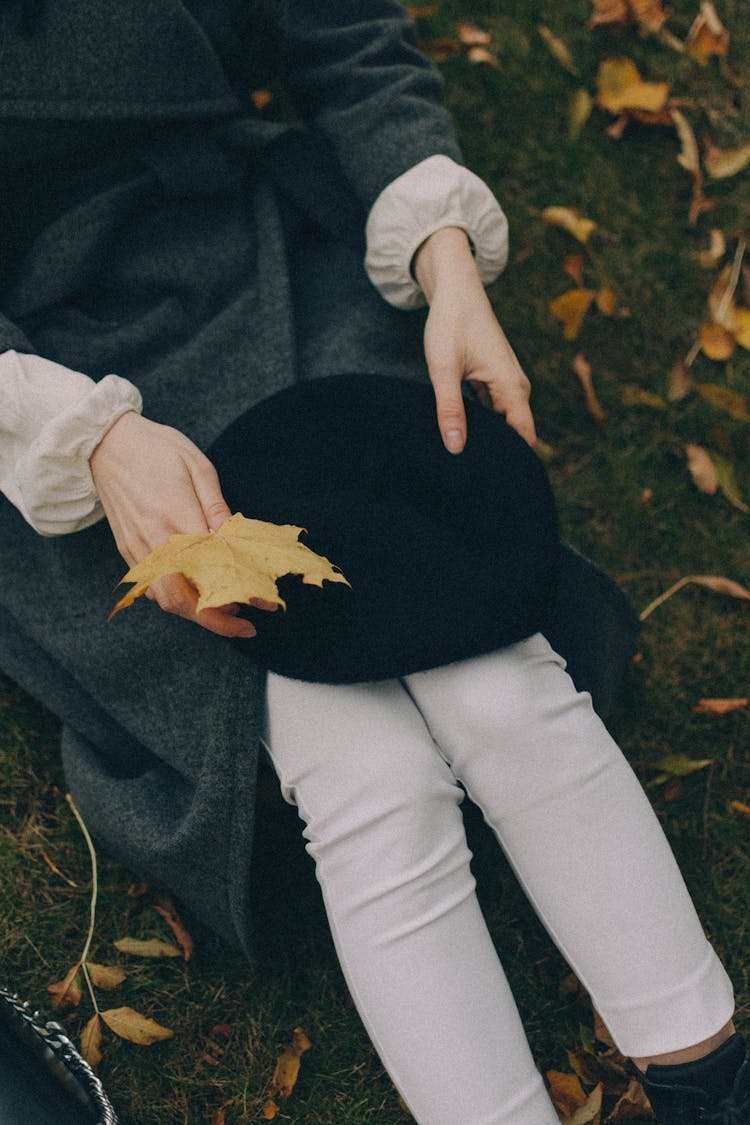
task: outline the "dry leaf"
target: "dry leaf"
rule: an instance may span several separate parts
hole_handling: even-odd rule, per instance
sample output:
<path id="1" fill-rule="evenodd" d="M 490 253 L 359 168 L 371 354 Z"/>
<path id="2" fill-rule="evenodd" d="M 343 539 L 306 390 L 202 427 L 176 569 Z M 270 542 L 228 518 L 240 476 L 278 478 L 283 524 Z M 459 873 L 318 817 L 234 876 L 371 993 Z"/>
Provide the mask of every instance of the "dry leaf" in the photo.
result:
<path id="1" fill-rule="evenodd" d="M 552 1070 L 545 1072 L 549 1085 L 549 1096 L 555 1108 L 559 1115 L 569 1115 L 586 1102 L 586 1095 L 577 1075 Z"/>
<path id="2" fill-rule="evenodd" d="M 562 323 L 564 339 L 571 340 L 577 338 L 585 315 L 595 296 L 595 291 L 588 289 L 574 289 L 568 291 L 550 302 L 549 309 L 553 316 Z"/>
<path id="3" fill-rule="evenodd" d="M 270 1098 L 278 1097 L 283 1100 L 288 1098 L 291 1094 L 298 1076 L 302 1054 L 313 1046 L 304 1032 L 300 1027 L 294 1029 L 293 1044 L 278 1057 L 274 1074 L 268 1092 Z"/>
<path id="4" fill-rule="evenodd" d="M 538 30 L 539 34 L 546 44 L 554 58 L 563 66 L 563 68 L 573 75 L 578 76 L 580 72 L 574 62 L 570 51 L 566 44 L 558 37 L 553 34 L 549 27 L 545 25 L 539 25 Z"/>
<path id="5" fill-rule="evenodd" d="M 61 981 L 48 986 L 47 991 L 52 995 L 52 1008 L 57 1009 L 69 1006 L 78 1006 L 82 996 L 82 983 L 80 971 L 80 963 L 76 963 Z"/>
<path id="6" fill-rule="evenodd" d="M 601 424 L 606 416 L 594 390 L 590 365 L 583 355 L 579 353 L 572 362 L 572 367 L 584 391 L 587 411 L 592 418 L 597 424 Z"/>
<path id="7" fill-rule="evenodd" d="M 235 1098 L 230 1098 L 221 1105 L 214 1113 L 211 1119 L 211 1125 L 226 1125 L 226 1109 L 235 1103 Z"/>
<path id="8" fill-rule="evenodd" d="M 655 34 L 661 31 L 670 16 L 670 11 L 663 8 L 660 0 L 629 0 L 631 10 L 639 26 L 641 34 Z"/>
<path id="9" fill-rule="evenodd" d="M 582 254 L 570 254 L 563 260 L 562 267 L 564 271 L 575 281 L 578 287 L 583 287 L 583 272 L 584 260 Z"/>
<path id="10" fill-rule="evenodd" d="M 643 1087 L 636 1079 L 631 1079 L 626 1090 L 619 1099 L 605 1120 L 607 1123 L 627 1120 L 635 1118 L 639 1119 L 653 1117 L 653 1112 Z"/>
<path id="11" fill-rule="evenodd" d="M 418 6 L 406 5 L 407 10 L 414 20 L 424 19 L 428 19 L 435 15 L 437 9 L 437 5 Z"/>
<path id="12" fill-rule="evenodd" d="M 686 755 L 676 754 L 666 754 L 662 759 L 648 763 L 649 767 L 660 771 L 659 776 L 653 780 L 652 785 L 661 784 L 671 777 L 684 777 L 708 767 L 713 764 L 713 759 L 703 759 L 699 760 L 691 759 Z"/>
<path id="13" fill-rule="evenodd" d="M 271 1099 L 269 1099 L 265 1104 L 262 1111 L 264 1119 L 268 1120 L 272 1120 L 278 1115 L 280 1108 L 276 1102 Z"/>
<path id="14" fill-rule="evenodd" d="M 462 22 L 457 24 L 456 30 L 459 41 L 467 46 L 486 46 L 490 44 L 492 40 L 491 34 L 469 23 Z"/>
<path id="15" fill-rule="evenodd" d="M 736 419 L 743 421 L 750 421 L 746 400 L 743 396 L 727 387 L 714 384 L 694 384 L 694 391 L 705 401 Z"/>
<path id="16" fill-rule="evenodd" d="M 686 450 L 688 467 L 695 485 L 701 492 L 712 495 L 718 491 L 719 485 L 718 474 L 710 454 L 704 447 L 693 445 L 686 445 Z"/>
<path id="17" fill-rule="evenodd" d="M 247 603 L 254 599 L 286 607 L 279 595 L 275 579 L 289 573 L 303 575 L 303 583 L 322 586 L 324 580 L 349 584 L 330 561 L 312 551 L 297 540 L 304 528 L 249 519 L 238 513 L 226 520 L 217 531 L 198 535 L 173 535 L 128 571 L 121 581 L 136 584 L 117 604 L 110 617 L 142 595 L 152 583 L 169 574 L 180 573 L 199 591 L 197 611 L 236 602 Z"/>
<path id="18" fill-rule="evenodd" d="M 669 373 L 667 379 L 667 398 L 669 402 L 675 402 L 680 401 L 689 395 L 692 390 L 692 380 L 686 368 L 684 360 L 679 360 L 672 368 Z"/>
<path id="19" fill-rule="evenodd" d="M 149 1045 L 172 1037 L 174 1032 L 160 1025 L 152 1019 L 144 1017 L 129 1007 L 121 1007 L 116 1009 L 107 1010 L 100 1013 L 101 1017 L 110 1029 L 121 1038 L 140 1045 Z"/>
<path id="20" fill-rule="evenodd" d="M 674 802 L 682 798 L 685 788 L 684 783 L 681 778 L 675 777 L 671 777 L 664 785 L 662 792 L 663 799 L 667 802 Z"/>
<path id="21" fill-rule="evenodd" d="M 726 240 L 721 230 L 717 228 L 712 228 L 710 232 L 710 242 L 707 250 L 700 252 L 699 257 L 700 264 L 704 268 L 712 269 L 716 267 L 723 257 L 726 252 Z"/>
<path id="22" fill-rule="evenodd" d="M 468 48 L 467 57 L 470 63 L 475 64 L 486 64 L 495 68 L 499 68 L 499 61 L 495 55 L 485 47 L 481 46 L 472 46 Z"/>
<path id="23" fill-rule="evenodd" d="M 628 20 L 629 14 L 627 0 L 593 0 L 593 11 L 589 21 L 589 27 L 603 25 L 624 23 Z"/>
<path id="24" fill-rule="evenodd" d="M 597 307 L 603 315 L 611 317 L 615 316 L 617 309 L 617 300 L 615 292 L 607 286 L 603 286 L 597 291 L 596 298 Z"/>
<path id="25" fill-rule="evenodd" d="M 165 895 L 158 895 L 150 905 L 156 912 L 162 916 L 173 931 L 174 935 L 183 951 L 185 961 L 189 961 L 193 951 L 193 939 L 181 919 L 171 898 Z"/>
<path id="26" fill-rule="evenodd" d="M 728 501 L 736 508 L 744 513 L 748 513 L 750 509 L 740 495 L 733 466 L 726 458 L 714 453 L 714 459 L 719 479 L 719 487 Z"/>
<path id="27" fill-rule="evenodd" d="M 115 947 L 123 953 L 150 958 L 183 957 L 183 951 L 173 944 L 156 939 L 143 940 L 127 937 L 114 942 Z"/>
<path id="28" fill-rule="evenodd" d="M 542 219 L 549 224 L 560 227 L 566 230 L 582 243 L 586 243 L 597 225 L 594 221 L 580 216 L 575 208 L 556 206 L 549 206 L 544 208 L 541 214 Z"/>
<path id="29" fill-rule="evenodd" d="M 704 142 L 704 165 L 709 176 L 714 179 L 722 179 L 731 177 L 743 170 L 750 162 L 750 142 L 731 149 L 722 150 L 706 138 Z"/>
<path id="30" fill-rule="evenodd" d="M 732 271 L 732 267 L 727 265 L 721 272 L 712 286 L 708 298 L 708 304 L 711 321 L 721 325 L 729 332 L 734 334 L 737 328 Z"/>
<path id="31" fill-rule="evenodd" d="M 654 409 L 664 410 L 668 408 L 667 402 L 658 395 L 636 385 L 631 384 L 624 387 L 622 393 L 622 400 L 625 405 L 630 406 L 642 406 Z"/>
<path id="32" fill-rule="evenodd" d="M 571 1068 L 581 1079 L 585 1083 L 592 1086 L 603 1082 L 604 1074 L 596 1056 L 584 1049 L 578 1048 L 566 1052 Z"/>
<path id="33" fill-rule="evenodd" d="M 700 330 L 700 338 L 702 350 L 708 358 L 718 361 L 726 361 L 732 356 L 736 343 L 734 335 L 723 326 L 711 321 L 702 323 Z"/>
<path id="34" fill-rule="evenodd" d="M 680 579 L 650 603 L 639 615 L 639 620 L 644 621 L 657 608 L 677 592 L 689 584 L 695 584 L 709 589 L 717 593 L 737 599 L 750 601 L 750 592 L 740 584 L 723 576 L 703 575 L 689 575 Z"/>
<path id="35" fill-rule="evenodd" d="M 570 1117 L 564 1119 L 563 1125 L 600 1125 L 603 1087 L 600 1082 L 591 1092 L 583 1105 L 578 1108 Z"/>
<path id="36" fill-rule="evenodd" d="M 734 312 L 735 322 L 735 338 L 737 343 L 744 348 L 750 350 L 750 309 L 740 308 L 735 308 Z"/>
<path id="37" fill-rule="evenodd" d="M 684 114 L 679 109 L 671 109 L 670 115 L 677 131 L 681 146 L 681 151 L 677 158 L 679 164 L 693 175 L 700 175 L 700 160 L 697 143 L 692 128 Z"/>
<path id="38" fill-rule="evenodd" d="M 750 817 L 750 806 L 737 800 L 732 800 L 729 804 L 730 809 Z"/>
<path id="39" fill-rule="evenodd" d="M 722 715 L 743 708 L 747 707 L 750 702 L 749 698 L 702 698 L 697 705 L 692 708 L 694 712 L 702 714 L 717 714 Z"/>
<path id="40" fill-rule="evenodd" d="M 273 99 L 273 93 L 267 89 L 259 89 L 252 91 L 250 97 L 256 109 L 262 111 Z"/>
<path id="41" fill-rule="evenodd" d="M 706 65 L 710 57 L 714 55 L 725 58 L 729 43 L 729 34 L 723 26 L 712 3 L 702 0 L 699 14 L 695 19 L 688 33 L 686 44 L 686 51 L 701 65 Z"/>
<path id="42" fill-rule="evenodd" d="M 569 102 L 568 116 L 569 126 L 568 131 L 571 139 L 576 140 L 589 117 L 593 107 L 593 101 L 586 87 L 579 87 L 573 94 Z"/>
<path id="43" fill-rule="evenodd" d="M 669 93 L 669 88 L 666 82 L 647 82 L 642 79 L 636 66 L 629 58 L 604 60 L 599 67 L 597 103 L 600 107 L 613 113 L 617 113 L 623 110 L 644 110 L 655 114 L 664 107 Z"/>
<path id="44" fill-rule="evenodd" d="M 440 63 L 456 57 L 462 54 L 463 50 L 462 46 L 458 40 L 446 37 L 431 39 L 424 39 L 420 40 L 420 47 L 434 62 Z"/>
<path id="45" fill-rule="evenodd" d="M 104 990 L 111 990 L 119 986 L 126 977 L 126 973 L 122 968 L 113 966 L 106 966 L 91 962 L 86 962 L 86 967 L 89 973 L 92 982 L 95 986 Z"/>
<path id="46" fill-rule="evenodd" d="M 132 884 L 128 887 L 127 893 L 129 897 L 135 898 L 142 897 L 147 892 L 149 888 L 147 883 L 141 882 L 142 883 Z"/>
<path id="47" fill-rule="evenodd" d="M 92 1068 L 96 1069 L 103 1057 L 100 1049 L 102 1036 L 101 1025 L 98 1014 L 94 1014 L 85 1026 L 81 1036 L 81 1053 L 84 1059 Z"/>

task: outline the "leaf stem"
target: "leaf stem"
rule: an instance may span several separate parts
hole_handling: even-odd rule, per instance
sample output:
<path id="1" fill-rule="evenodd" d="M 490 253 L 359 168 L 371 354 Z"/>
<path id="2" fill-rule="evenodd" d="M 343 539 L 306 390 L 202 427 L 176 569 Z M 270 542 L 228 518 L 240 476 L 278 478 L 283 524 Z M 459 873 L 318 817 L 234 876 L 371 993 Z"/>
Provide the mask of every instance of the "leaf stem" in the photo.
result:
<path id="1" fill-rule="evenodd" d="M 642 623 L 651 613 L 675 593 L 685 586 L 693 581 L 693 576 L 684 576 L 654 600 L 640 613 L 639 618 Z"/>
<path id="2" fill-rule="evenodd" d="M 92 890 L 90 908 L 90 924 L 84 948 L 80 960 L 80 965 L 87 984 L 94 1008 L 98 1016 L 99 1011 L 86 965 L 87 958 L 93 937 L 98 891 L 98 874 L 96 853 L 88 830 L 76 806 L 70 793 L 66 793 L 66 799 L 77 821 L 86 842 L 89 852 L 92 871 Z"/>

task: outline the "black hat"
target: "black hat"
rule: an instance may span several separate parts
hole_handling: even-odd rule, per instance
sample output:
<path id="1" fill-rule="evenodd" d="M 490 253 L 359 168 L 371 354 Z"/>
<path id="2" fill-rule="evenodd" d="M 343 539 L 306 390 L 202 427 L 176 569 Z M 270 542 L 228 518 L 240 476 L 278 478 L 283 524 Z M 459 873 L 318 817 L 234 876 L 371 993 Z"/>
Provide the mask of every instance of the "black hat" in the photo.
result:
<path id="1" fill-rule="evenodd" d="M 287 611 L 247 611 L 259 630 L 256 639 L 240 642 L 250 657 L 283 675 L 307 680 L 350 682 L 394 677 L 463 659 L 515 642 L 543 628 L 554 599 L 559 552 L 555 507 L 543 465 L 525 441 L 499 416 L 467 400 L 468 441 L 460 456 L 445 451 L 437 425 L 434 395 L 430 385 L 380 376 L 338 375 L 290 387 L 263 401 L 232 424 L 209 450 L 230 509 L 254 518 L 307 528 L 301 540 L 339 567 L 352 586 L 327 582 L 321 590 L 289 575 L 278 582 Z"/>

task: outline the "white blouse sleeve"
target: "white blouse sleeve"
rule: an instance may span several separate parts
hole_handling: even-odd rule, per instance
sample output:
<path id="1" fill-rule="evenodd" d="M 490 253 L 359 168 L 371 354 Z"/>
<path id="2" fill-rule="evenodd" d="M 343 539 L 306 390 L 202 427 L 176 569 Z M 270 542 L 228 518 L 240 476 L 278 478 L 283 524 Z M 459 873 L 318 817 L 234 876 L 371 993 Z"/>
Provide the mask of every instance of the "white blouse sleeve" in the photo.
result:
<path id="1" fill-rule="evenodd" d="M 369 213 L 366 229 L 367 246 L 365 268 L 371 280 L 386 301 L 399 308 L 406 309 L 423 306 L 426 300 L 411 271 L 412 260 L 421 243 L 431 234 L 444 227 L 458 227 L 465 230 L 471 241 L 480 277 L 485 285 L 496 279 L 506 264 L 508 253 L 508 226 L 506 217 L 491 191 L 479 177 L 447 156 L 435 155 L 422 161 L 390 183 L 379 195 Z"/>
<path id="2" fill-rule="evenodd" d="M 136 387 L 113 373 L 96 382 L 80 373 L 43 358 L 9 350 L 0 355 L 0 490 L 19 510 L 28 523 L 42 536 L 56 536 L 80 530 L 98 521 L 104 515 L 87 460 L 104 435 L 123 413 L 142 410 L 142 398 Z"/>

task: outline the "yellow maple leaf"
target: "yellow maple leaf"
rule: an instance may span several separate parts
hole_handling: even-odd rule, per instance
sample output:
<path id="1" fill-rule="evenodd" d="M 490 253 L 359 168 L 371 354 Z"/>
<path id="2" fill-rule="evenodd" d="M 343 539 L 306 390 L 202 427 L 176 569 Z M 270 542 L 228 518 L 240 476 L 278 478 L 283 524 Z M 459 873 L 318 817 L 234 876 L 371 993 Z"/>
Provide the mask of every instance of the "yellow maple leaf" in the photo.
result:
<path id="1" fill-rule="evenodd" d="M 128 571 L 121 581 L 136 584 L 116 605 L 109 617 L 130 605 L 157 580 L 171 574 L 180 573 L 195 587 L 199 595 L 197 611 L 227 605 L 234 602 L 247 603 L 259 599 L 285 608 L 285 603 L 278 593 L 276 579 L 289 573 L 302 575 L 303 583 L 322 586 L 324 580 L 350 584 L 329 560 L 317 554 L 297 539 L 304 528 L 291 525 L 280 525 L 247 518 L 238 512 L 225 521 L 216 532 L 193 535 L 183 534 L 173 535 Z"/>
<path id="2" fill-rule="evenodd" d="M 600 107 L 614 113 L 618 113 L 623 110 L 641 110 L 656 113 L 664 107 L 668 96 L 669 88 L 666 82 L 648 82 L 643 80 L 635 64 L 628 58 L 604 60 L 599 67 L 597 103 Z"/>

